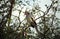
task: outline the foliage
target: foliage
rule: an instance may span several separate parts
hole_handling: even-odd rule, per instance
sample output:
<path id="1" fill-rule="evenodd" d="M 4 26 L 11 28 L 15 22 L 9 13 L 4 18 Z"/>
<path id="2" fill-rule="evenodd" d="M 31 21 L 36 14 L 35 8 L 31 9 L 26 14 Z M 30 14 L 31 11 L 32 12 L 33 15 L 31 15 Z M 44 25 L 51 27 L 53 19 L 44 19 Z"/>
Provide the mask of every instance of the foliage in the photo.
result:
<path id="1" fill-rule="evenodd" d="M 35 1 L 35 0 L 33 0 L 32 2 L 30 0 L 0 0 L 0 39 L 40 39 L 41 38 L 41 39 L 44 39 L 45 38 L 45 39 L 59 39 L 60 38 L 60 19 L 56 17 L 56 13 L 57 13 L 57 6 L 55 6 L 55 3 L 57 5 L 58 1 L 55 0 L 53 1 L 51 0 L 51 4 L 50 5 L 47 5 L 46 3 L 45 8 L 47 9 L 44 11 L 42 11 L 40 6 L 39 3 L 37 3 L 37 2 L 39 2 L 39 1 Z M 26 22 L 26 19 L 22 19 L 22 18 L 20 18 L 22 13 L 23 14 L 24 12 L 23 10 L 24 10 L 24 8 L 26 8 L 26 10 L 25 11 L 28 11 L 32 15 L 33 18 L 35 18 L 35 20 L 37 22 L 37 28 L 38 28 L 38 31 L 36 31 L 36 28 L 33 28 L 31 27 L 27 24 L 28 22 Z M 18 13 L 16 12 L 14 12 L 18 14 L 18 16 L 15 15 L 13 15 L 13 13 L 14 11 L 18 11 Z M 31 2 L 32 4 L 29 3 Z M 50 12 L 51 10 L 52 12 Z M 21 20 L 23 20 L 21 21 Z M 36 3 L 35 2 L 36 2 Z M 24 15 L 23 15 L 24 16 Z M 37 21 L 38 21 L 38 22 Z"/>

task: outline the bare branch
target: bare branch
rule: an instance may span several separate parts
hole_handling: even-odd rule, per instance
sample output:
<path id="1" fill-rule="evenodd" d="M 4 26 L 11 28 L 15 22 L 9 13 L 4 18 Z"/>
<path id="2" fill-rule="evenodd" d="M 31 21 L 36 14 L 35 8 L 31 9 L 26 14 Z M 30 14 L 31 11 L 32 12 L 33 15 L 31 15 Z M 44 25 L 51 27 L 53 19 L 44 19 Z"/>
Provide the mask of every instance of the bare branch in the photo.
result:
<path id="1" fill-rule="evenodd" d="M 53 0 L 49 8 L 47 9 L 46 13 L 47 15 L 49 11 L 57 1 L 53 2 Z"/>

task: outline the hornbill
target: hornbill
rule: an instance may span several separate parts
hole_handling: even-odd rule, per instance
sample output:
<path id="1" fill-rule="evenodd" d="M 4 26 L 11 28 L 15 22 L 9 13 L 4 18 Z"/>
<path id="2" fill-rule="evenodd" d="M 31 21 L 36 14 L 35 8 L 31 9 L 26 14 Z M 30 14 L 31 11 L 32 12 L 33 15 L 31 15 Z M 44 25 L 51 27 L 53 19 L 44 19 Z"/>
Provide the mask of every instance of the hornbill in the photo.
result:
<path id="1" fill-rule="evenodd" d="M 28 11 L 25 11 L 26 18 L 29 25 L 30 24 L 32 28 L 33 26 L 33 28 L 37 26 L 35 25 L 37 25 L 35 21 L 31 15 Z"/>

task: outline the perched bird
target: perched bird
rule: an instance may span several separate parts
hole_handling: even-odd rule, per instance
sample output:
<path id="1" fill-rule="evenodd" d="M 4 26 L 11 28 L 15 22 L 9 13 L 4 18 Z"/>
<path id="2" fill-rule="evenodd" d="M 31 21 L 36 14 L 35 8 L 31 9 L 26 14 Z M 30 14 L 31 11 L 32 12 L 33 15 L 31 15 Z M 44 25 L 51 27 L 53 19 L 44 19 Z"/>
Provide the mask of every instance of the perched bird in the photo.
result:
<path id="1" fill-rule="evenodd" d="M 28 24 L 30 24 L 30 26 L 34 28 L 35 26 L 36 28 L 36 24 L 37 25 L 35 21 L 31 15 L 28 11 L 25 11 L 25 13 Z"/>
<path id="2" fill-rule="evenodd" d="M 27 11 L 25 11 L 26 18 L 28 23 L 31 27 L 35 28 L 37 32 L 39 35 L 39 36 L 43 37 L 45 35 L 39 31 L 37 27 L 37 24 L 34 19 L 32 15 Z"/>

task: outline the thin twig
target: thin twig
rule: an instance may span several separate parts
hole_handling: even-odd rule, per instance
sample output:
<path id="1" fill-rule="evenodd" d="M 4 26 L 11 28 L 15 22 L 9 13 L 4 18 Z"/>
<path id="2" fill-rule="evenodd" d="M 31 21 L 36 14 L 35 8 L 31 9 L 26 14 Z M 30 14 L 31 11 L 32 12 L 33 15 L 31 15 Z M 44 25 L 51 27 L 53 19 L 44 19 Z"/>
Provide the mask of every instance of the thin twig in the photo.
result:
<path id="1" fill-rule="evenodd" d="M 47 15 L 49 11 L 57 1 L 54 2 L 53 1 L 48 9 L 47 9 L 46 13 Z"/>

